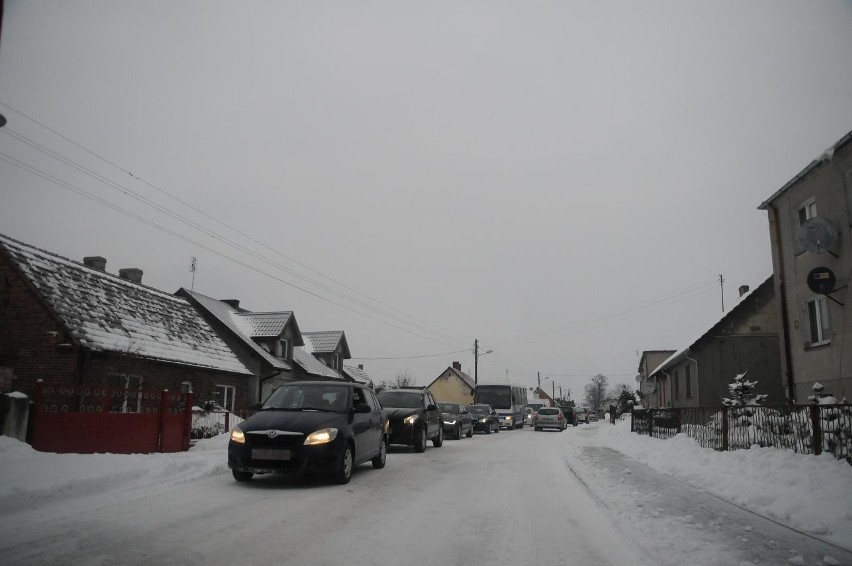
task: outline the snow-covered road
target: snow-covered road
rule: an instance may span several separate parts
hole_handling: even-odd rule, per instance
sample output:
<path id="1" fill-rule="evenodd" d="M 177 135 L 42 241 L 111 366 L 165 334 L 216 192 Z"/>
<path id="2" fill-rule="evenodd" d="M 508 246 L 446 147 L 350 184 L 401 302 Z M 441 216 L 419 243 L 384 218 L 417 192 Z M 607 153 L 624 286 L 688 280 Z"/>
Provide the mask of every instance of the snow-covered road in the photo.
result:
<path id="1" fill-rule="evenodd" d="M 621 422 L 618 427 L 602 424 L 577 427 L 560 433 L 523 430 L 445 442 L 442 448 L 429 447 L 424 454 L 393 448 L 383 471 L 360 465 L 348 486 L 337 486 L 320 479 L 281 479 L 263 476 L 249 483 L 234 482 L 225 464 L 226 438 L 211 439 L 182 454 L 146 455 L 59 455 L 35 453 L 25 444 L 0 436 L 0 564 L 187 564 L 401 564 L 414 558 L 444 565 L 525 564 L 703 564 L 795 564 L 851 564 L 848 552 L 814 541 L 808 548 L 765 530 L 760 518 L 601 445 L 638 441 Z M 827 460 L 803 461 L 830 470 L 828 488 L 848 486 L 852 473 Z M 755 552 L 772 535 L 775 554 Z M 824 537 L 844 537 L 845 523 Z M 849 490 L 839 496 L 848 502 Z M 685 458 L 695 458 L 681 448 Z"/>

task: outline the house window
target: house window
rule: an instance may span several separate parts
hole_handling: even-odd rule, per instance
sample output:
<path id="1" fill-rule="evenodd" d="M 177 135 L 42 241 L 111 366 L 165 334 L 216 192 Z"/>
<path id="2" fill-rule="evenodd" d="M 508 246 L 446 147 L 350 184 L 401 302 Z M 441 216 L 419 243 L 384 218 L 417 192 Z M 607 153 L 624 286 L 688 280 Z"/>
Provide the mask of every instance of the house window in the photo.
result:
<path id="1" fill-rule="evenodd" d="M 826 297 L 819 297 L 807 302 L 810 336 L 810 346 L 825 344 L 830 342 L 830 326 L 828 314 L 828 305 Z"/>
<path id="2" fill-rule="evenodd" d="M 276 356 L 284 360 L 290 360 L 290 351 L 289 342 L 286 338 L 282 338 L 277 341 L 276 346 Z"/>
<path id="3" fill-rule="evenodd" d="M 227 411 L 233 411 L 235 404 L 236 386 L 220 385 L 216 385 L 214 392 L 214 398 L 217 404 Z"/>
<path id="4" fill-rule="evenodd" d="M 799 225 L 801 225 L 808 220 L 817 216 L 817 211 L 815 199 L 811 199 L 803 204 L 798 210 L 798 215 Z"/>
<path id="5" fill-rule="evenodd" d="M 675 400 L 679 399 L 680 397 L 679 386 L 679 373 L 676 369 L 673 376 L 674 394 L 673 396 Z"/>
<path id="6" fill-rule="evenodd" d="M 691 372 L 691 366 L 687 365 L 685 368 L 685 380 L 686 398 L 692 398 Z"/>

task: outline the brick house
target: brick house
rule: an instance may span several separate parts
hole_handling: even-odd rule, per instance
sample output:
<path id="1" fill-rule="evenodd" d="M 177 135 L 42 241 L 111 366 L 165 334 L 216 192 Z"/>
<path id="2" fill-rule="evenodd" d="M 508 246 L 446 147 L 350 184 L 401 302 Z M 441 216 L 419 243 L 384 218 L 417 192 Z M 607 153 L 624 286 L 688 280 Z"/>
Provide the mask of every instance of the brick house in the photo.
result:
<path id="1" fill-rule="evenodd" d="M 95 384 L 132 390 L 147 389 L 192 390 L 198 400 L 213 398 L 226 387 L 234 391 L 235 406 L 244 407 L 246 403 L 246 382 L 251 373 L 186 300 L 141 284 L 142 270 L 122 268 L 117 275 L 105 272 L 106 260 L 100 257 L 87 257 L 80 263 L 0 235 L 0 374 L 7 376 L 2 382 L 6 391 L 19 391 L 32 397 L 37 380 L 75 384 Z"/>

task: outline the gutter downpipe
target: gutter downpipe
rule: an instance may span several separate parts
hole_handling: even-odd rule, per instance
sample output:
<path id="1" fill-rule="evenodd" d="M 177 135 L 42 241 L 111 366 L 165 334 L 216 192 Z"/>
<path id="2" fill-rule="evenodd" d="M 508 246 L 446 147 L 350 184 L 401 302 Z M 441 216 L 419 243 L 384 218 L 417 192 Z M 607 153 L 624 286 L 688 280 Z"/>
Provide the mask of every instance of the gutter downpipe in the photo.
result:
<path id="1" fill-rule="evenodd" d="M 789 318 L 786 301 L 786 289 L 780 233 L 777 208 L 767 204 L 765 208 L 768 212 L 773 254 L 773 262 L 776 267 L 775 274 L 775 279 L 777 283 L 778 302 L 780 310 L 781 322 L 780 332 L 783 352 L 784 372 L 783 378 L 786 386 L 787 403 L 795 403 L 794 377 L 792 365 L 789 332 Z"/>

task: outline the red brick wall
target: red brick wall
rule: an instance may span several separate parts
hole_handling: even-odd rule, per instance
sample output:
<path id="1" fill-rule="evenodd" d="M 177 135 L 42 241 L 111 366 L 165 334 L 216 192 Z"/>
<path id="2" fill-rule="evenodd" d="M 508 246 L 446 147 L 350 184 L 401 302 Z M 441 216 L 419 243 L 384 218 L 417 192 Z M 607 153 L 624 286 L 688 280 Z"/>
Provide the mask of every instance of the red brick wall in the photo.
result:
<path id="1" fill-rule="evenodd" d="M 32 288 L 10 263 L 4 250 L 0 250 L 0 367 L 12 368 L 11 390 L 33 395 L 35 380 L 40 379 L 55 381 L 76 381 L 79 362 L 78 348 L 59 347 L 61 343 L 71 343 L 62 324 L 42 302 Z"/>

